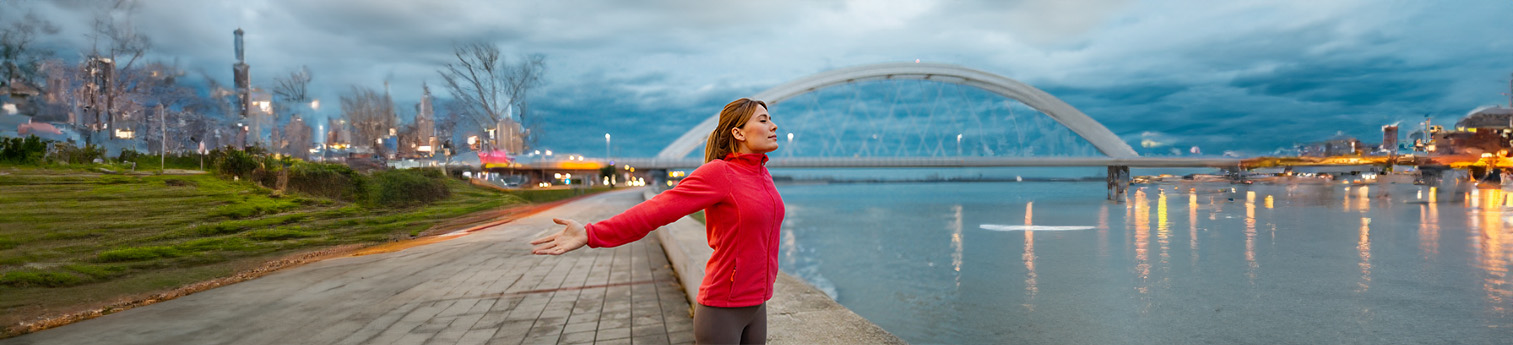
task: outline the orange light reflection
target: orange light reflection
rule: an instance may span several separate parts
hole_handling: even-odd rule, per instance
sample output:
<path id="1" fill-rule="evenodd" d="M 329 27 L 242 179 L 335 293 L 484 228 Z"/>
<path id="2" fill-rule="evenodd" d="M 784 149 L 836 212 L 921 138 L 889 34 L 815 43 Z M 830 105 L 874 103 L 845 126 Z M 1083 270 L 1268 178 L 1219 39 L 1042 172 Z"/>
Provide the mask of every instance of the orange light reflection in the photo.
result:
<path id="1" fill-rule="evenodd" d="M 1364 292 L 1369 289 L 1371 280 L 1371 265 L 1370 261 L 1371 255 L 1370 229 L 1369 225 L 1372 219 L 1363 217 L 1361 220 L 1361 225 L 1359 229 L 1359 236 L 1357 248 L 1360 260 L 1358 264 L 1361 271 L 1361 279 L 1358 283 L 1358 287 L 1357 292 Z"/>
<path id="2" fill-rule="evenodd" d="M 1035 311 L 1034 299 L 1038 291 L 1037 274 L 1035 266 L 1034 241 L 1034 232 L 1027 229 L 1024 233 L 1024 251 L 1022 259 L 1027 270 L 1025 282 L 1026 286 L 1026 303 L 1023 305 L 1030 311 Z M 1033 201 L 1026 204 L 1026 211 L 1025 224 L 1028 228 L 1033 225 L 1032 218 Z"/>
<path id="3" fill-rule="evenodd" d="M 1252 192 L 1245 203 L 1246 210 L 1245 225 L 1245 257 L 1248 267 L 1246 275 L 1250 284 L 1254 285 L 1259 266 L 1256 257 L 1255 249 L 1256 231 L 1255 206 Z"/>
<path id="4" fill-rule="evenodd" d="M 1508 282 L 1509 253 L 1513 251 L 1509 242 L 1510 235 L 1504 222 L 1502 205 L 1506 203 L 1504 190 L 1489 189 L 1484 193 L 1476 194 L 1482 199 L 1477 202 L 1486 206 L 1481 209 L 1472 211 L 1479 214 L 1480 231 L 1479 240 L 1481 247 L 1478 253 L 1478 261 L 1487 274 L 1482 284 L 1492 311 L 1500 313 L 1505 312 L 1508 306 L 1506 304 L 1513 295 L 1513 287 Z"/>
<path id="5" fill-rule="evenodd" d="M 1150 225 L 1148 200 L 1143 190 L 1136 192 L 1134 205 L 1135 225 L 1134 239 L 1135 251 L 1135 268 L 1139 281 L 1136 291 L 1142 294 L 1148 293 L 1149 289 L 1147 284 L 1150 272 L 1150 265 L 1148 262 L 1148 248 L 1150 232 Z"/>
<path id="6" fill-rule="evenodd" d="M 1189 194 L 1189 222 L 1190 226 L 1189 230 L 1190 244 L 1190 254 L 1192 266 L 1196 266 L 1199 257 L 1198 248 L 1197 223 L 1197 211 L 1198 207 L 1196 195 L 1194 194 Z"/>

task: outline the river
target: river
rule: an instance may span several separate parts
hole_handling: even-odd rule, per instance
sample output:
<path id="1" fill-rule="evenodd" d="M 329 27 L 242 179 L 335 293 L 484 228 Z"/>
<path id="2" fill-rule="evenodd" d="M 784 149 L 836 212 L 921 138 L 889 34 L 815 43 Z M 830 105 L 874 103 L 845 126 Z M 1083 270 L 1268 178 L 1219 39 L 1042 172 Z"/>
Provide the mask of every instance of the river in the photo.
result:
<path id="1" fill-rule="evenodd" d="M 911 343 L 1066 343 L 1089 344 L 1142 343 L 1506 343 L 1513 334 L 1513 283 L 1507 275 L 1513 253 L 1513 211 L 1508 194 L 1498 190 L 1449 191 L 1410 185 L 1349 186 L 1330 184 L 1278 185 L 1180 184 L 1134 185 L 1124 203 L 1106 201 L 1103 182 L 984 182 L 779 185 L 788 210 L 783 226 L 782 269 L 826 291 L 840 303 Z"/>

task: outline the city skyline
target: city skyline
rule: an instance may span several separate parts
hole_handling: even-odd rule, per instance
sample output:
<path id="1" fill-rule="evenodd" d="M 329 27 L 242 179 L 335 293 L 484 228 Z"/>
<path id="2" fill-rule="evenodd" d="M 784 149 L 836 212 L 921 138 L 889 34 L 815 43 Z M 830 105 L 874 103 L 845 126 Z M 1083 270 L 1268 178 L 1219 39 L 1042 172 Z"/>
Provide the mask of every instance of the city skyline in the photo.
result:
<path id="1" fill-rule="evenodd" d="M 1211 155 L 1230 150 L 1257 155 L 1296 143 L 1326 140 L 1338 131 L 1364 139 L 1379 137 L 1380 125 L 1421 121 L 1426 114 L 1447 125 L 1479 106 L 1505 103 L 1513 44 L 1513 29 L 1487 25 L 1513 11 L 1513 5 L 1491 1 L 1450 4 L 1379 4 L 1363 1 L 1146 4 L 1120 1 L 1028 2 L 1005 4 L 966 2 L 888 2 L 721 4 L 662 2 L 631 7 L 610 2 L 525 3 L 305 2 L 261 1 L 227 2 L 160 1 L 143 3 L 133 20 L 155 45 L 146 58 L 178 62 L 191 71 L 201 69 L 230 82 L 231 30 L 247 30 L 247 58 L 254 86 L 271 87 L 274 79 L 307 64 L 315 74 L 311 95 L 332 104 L 351 84 L 375 88 L 388 81 L 400 109 L 419 101 L 421 84 L 440 82 L 436 69 L 449 60 L 452 43 L 483 40 L 500 44 L 511 59 L 534 52 L 547 55 L 546 83 L 528 99 L 543 128 L 542 148 L 589 154 L 603 151 L 603 133 L 614 133 L 616 154 L 649 156 L 730 100 L 823 70 L 881 62 L 921 61 L 961 65 L 1009 76 L 1052 93 L 1099 121 L 1130 144 L 1155 143 L 1146 153 L 1198 146 Z M 74 59 L 86 47 L 91 3 L 67 1 L 21 3 L 61 27 L 60 33 L 41 38 L 56 58 Z M 338 112 L 333 105 L 316 117 L 333 116 Z M 10 13 L 0 17 L 9 21 L 25 13 Z"/>

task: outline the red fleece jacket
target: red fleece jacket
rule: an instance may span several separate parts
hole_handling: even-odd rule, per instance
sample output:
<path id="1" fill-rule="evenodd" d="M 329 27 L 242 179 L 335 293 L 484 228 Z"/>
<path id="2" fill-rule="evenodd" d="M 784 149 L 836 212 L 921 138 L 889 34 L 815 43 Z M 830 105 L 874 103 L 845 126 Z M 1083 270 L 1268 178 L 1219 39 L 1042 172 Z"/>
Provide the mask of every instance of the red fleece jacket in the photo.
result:
<path id="1" fill-rule="evenodd" d="M 676 186 L 612 218 L 587 225 L 588 245 L 595 248 L 618 246 L 641 239 L 651 231 L 701 209 L 706 211 L 706 234 L 713 253 L 708 263 L 697 300 L 701 304 L 714 307 L 744 307 L 762 304 L 773 296 L 773 285 L 778 273 L 780 227 L 785 211 L 782 201 L 765 166 L 768 158 L 765 154 L 733 154 L 719 160 L 708 162 L 691 173 Z"/>

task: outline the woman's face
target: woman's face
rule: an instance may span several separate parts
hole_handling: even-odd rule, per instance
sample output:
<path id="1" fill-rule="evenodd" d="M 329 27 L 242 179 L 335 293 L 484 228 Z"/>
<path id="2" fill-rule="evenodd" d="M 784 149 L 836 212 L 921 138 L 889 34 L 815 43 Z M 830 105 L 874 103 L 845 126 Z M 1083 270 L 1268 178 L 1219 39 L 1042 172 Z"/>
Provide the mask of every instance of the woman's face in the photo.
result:
<path id="1" fill-rule="evenodd" d="M 738 141 L 737 152 L 745 154 L 758 153 L 765 153 L 775 151 L 778 147 L 777 125 L 772 120 L 770 115 L 765 107 L 758 106 L 751 117 L 742 127 L 732 129 L 734 138 Z"/>

